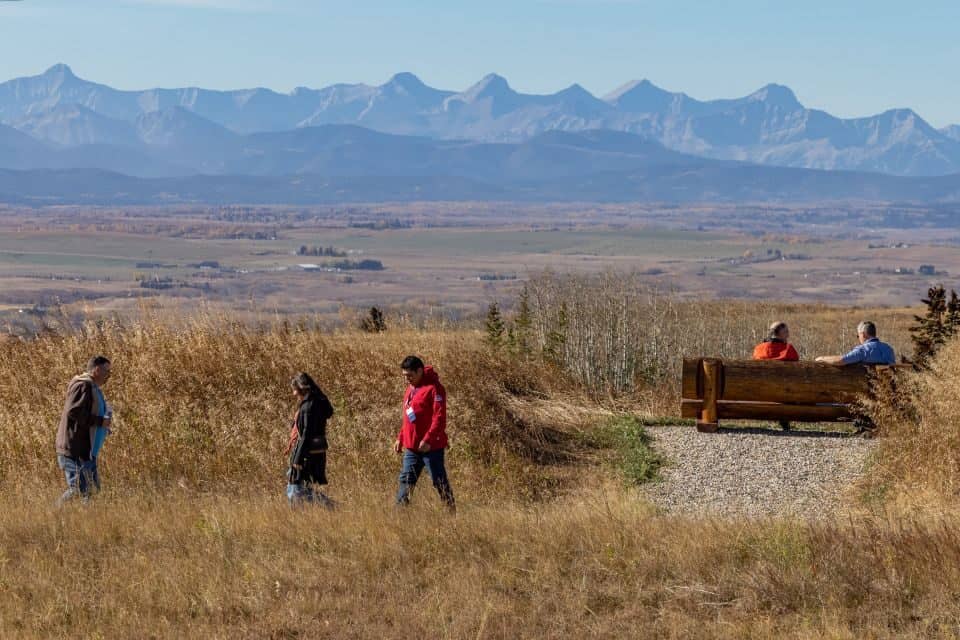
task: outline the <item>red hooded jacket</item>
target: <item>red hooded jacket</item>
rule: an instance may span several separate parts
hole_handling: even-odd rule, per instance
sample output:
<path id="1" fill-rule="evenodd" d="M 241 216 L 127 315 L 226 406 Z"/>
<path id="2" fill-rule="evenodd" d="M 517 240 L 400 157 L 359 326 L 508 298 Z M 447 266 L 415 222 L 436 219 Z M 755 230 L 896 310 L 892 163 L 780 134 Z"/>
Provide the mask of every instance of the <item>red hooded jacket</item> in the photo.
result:
<path id="1" fill-rule="evenodd" d="M 798 361 L 800 357 L 792 345 L 781 340 L 769 340 L 769 339 L 755 346 L 753 354 L 753 360 L 767 360 Z"/>
<path id="2" fill-rule="evenodd" d="M 431 450 L 446 448 L 448 443 L 446 432 L 446 393 L 433 366 L 426 366 L 419 386 L 410 385 L 405 392 L 403 400 L 403 422 L 398 438 L 403 448 L 416 450 L 424 440 L 429 444 Z"/>

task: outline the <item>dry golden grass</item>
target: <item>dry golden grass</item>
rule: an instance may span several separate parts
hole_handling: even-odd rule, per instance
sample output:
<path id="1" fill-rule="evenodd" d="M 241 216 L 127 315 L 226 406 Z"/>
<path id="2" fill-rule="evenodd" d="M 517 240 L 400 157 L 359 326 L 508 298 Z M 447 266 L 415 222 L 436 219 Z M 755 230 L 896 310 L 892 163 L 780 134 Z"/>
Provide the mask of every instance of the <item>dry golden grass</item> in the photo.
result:
<path id="1" fill-rule="evenodd" d="M 585 637 L 954 637 L 960 630 L 955 584 L 960 583 L 960 513 L 948 504 L 909 515 L 866 515 L 844 522 L 690 520 L 658 514 L 602 465 L 603 454 L 580 435 L 619 408 L 660 415 L 676 413 L 675 373 L 621 395 L 590 400 L 572 375 L 534 358 L 518 359 L 486 349 L 480 332 L 457 328 L 389 331 L 385 334 L 334 333 L 282 323 L 253 330 L 211 315 L 169 321 L 147 317 L 133 324 L 91 323 L 83 331 L 0 345 L 0 637 L 185 638 L 441 637 L 458 638 Z M 450 397 L 450 474 L 460 502 L 456 517 L 444 513 L 427 482 L 406 512 L 391 507 L 398 460 L 389 450 L 398 423 L 399 360 L 409 352 L 423 353 L 440 371 Z M 66 382 L 97 351 L 112 357 L 116 374 L 105 391 L 116 409 L 116 433 L 108 440 L 101 465 L 106 491 L 86 505 L 52 506 L 62 483 L 53 456 L 53 434 Z M 330 429 L 330 494 L 341 503 L 336 511 L 289 510 L 282 495 L 287 420 L 293 408 L 286 380 L 300 368 L 313 373 L 337 407 Z M 900 458 L 887 451 L 875 467 L 883 476 L 949 494 L 953 484 L 937 484 L 938 471 L 907 473 L 939 455 L 941 473 L 956 467 L 960 442 L 953 438 L 933 447 L 924 435 L 888 429 L 904 450 Z M 751 345 L 755 336 L 736 332 L 781 316 L 802 327 L 806 336 L 861 319 L 862 312 L 742 305 L 724 326 L 723 345 Z M 693 351 L 701 320 L 680 314 L 676 323 L 662 328 L 676 356 Z M 951 408 L 947 398 L 938 410 L 920 408 L 929 436 Z M 889 311 L 880 327 L 905 326 L 902 312 Z M 960 377 L 960 368 L 941 374 L 944 395 Z"/>
<path id="2" fill-rule="evenodd" d="M 955 515 L 936 520 L 869 520 L 834 524 L 770 521 L 692 520 L 658 516 L 621 488 L 596 488 L 555 501 L 523 505 L 507 497 L 499 504 L 462 504 L 459 514 L 451 518 L 432 501 L 420 500 L 406 513 L 386 508 L 384 496 L 365 490 L 341 491 L 342 508 L 332 513 L 313 508 L 292 513 L 278 497 L 193 496 L 176 493 L 104 496 L 87 506 L 55 510 L 23 497 L 4 497 L 0 506 L 0 630 L 5 638 L 89 637 L 94 638 L 457 638 L 668 637 L 672 638 L 819 637 L 856 638 L 955 637 L 958 621 L 956 589 L 960 576 L 960 519 Z"/>
<path id="3" fill-rule="evenodd" d="M 960 389 L 960 340 L 954 339 L 944 346 L 931 364 L 931 371 L 905 376 L 900 380 L 896 395 L 884 399 L 872 408 L 884 436 L 875 465 L 866 484 L 865 495 L 880 503 L 896 502 L 909 509 L 921 509 L 960 505 L 960 401 L 957 394 Z"/>
<path id="4" fill-rule="evenodd" d="M 421 353 L 437 367 L 450 392 L 450 430 L 458 442 L 451 463 L 484 476 L 480 486 L 493 494 L 502 489 L 490 470 L 503 470 L 513 464 L 522 475 L 524 455 L 548 455 L 549 447 L 537 447 L 542 428 L 513 414 L 499 398 L 544 392 L 552 376 L 532 363 L 512 363 L 486 351 L 477 333 L 469 330 L 423 331 L 393 331 L 380 335 L 336 333 L 282 323 L 254 330 L 208 314 L 176 323 L 149 317 L 135 323 L 91 322 L 80 331 L 45 335 L 33 341 L 0 343 L 0 430 L 12 436 L 0 439 L 0 474 L 8 485 L 26 484 L 57 474 L 51 445 L 67 382 L 93 353 L 103 353 L 112 359 L 114 375 L 104 391 L 115 409 L 115 433 L 108 439 L 103 466 L 112 483 L 134 483 L 138 488 L 179 486 L 201 491 L 244 490 L 274 487 L 282 477 L 289 418 L 295 409 L 288 382 L 296 370 L 310 371 L 332 401 L 337 412 L 330 426 L 332 476 L 379 484 L 393 481 L 397 462 L 390 448 L 399 427 L 399 404 L 404 384 L 398 364 L 407 353 Z M 536 482 L 524 484 L 534 492 Z"/>

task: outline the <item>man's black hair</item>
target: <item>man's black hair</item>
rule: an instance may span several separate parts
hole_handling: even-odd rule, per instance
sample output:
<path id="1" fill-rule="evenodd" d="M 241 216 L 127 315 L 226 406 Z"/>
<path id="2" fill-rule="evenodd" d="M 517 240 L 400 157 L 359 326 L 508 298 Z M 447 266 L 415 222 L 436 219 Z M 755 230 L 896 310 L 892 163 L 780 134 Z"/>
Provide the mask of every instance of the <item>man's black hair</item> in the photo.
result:
<path id="1" fill-rule="evenodd" d="M 100 355 L 95 356 L 91 357 L 87 364 L 87 371 L 92 372 L 95 368 L 106 364 L 110 364 L 110 360 L 104 356 Z"/>
<path id="2" fill-rule="evenodd" d="M 416 371 L 424 368 L 424 363 L 418 356 L 410 355 L 405 357 L 400 366 L 402 370 L 409 371 Z"/>

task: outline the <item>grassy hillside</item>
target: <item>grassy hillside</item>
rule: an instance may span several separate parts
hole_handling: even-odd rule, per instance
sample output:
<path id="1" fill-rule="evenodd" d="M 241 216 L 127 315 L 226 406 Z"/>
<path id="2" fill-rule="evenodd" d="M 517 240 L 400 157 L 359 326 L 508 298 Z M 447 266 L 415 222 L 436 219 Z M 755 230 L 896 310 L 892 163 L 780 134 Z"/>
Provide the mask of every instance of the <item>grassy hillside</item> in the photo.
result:
<path id="1" fill-rule="evenodd" d="M 252 329 L 213 315 L 91 323 L 79 330 L 50 332 L 30 341 L 0 341 L 0 633 L 4 637 L 209 637 L 213 638 L 406 637 L 496 638 L 581 636 L 600 637 L 953 637 L 960 614 L 955 593 L 960 573 L 960 512 L 953 507 L 960 448 L 953 427 L 951 391 L 960 380 L 952 345 L 933 375 L 915 378 L 910 415 L 877 408 L 885 438 L 862 491 L 861 515 L 841 521 L 690 519 L 658 513 L 628 485 L 614 463 L 625 460 L 624 430 L 610 438 L 610 416 L 628 412 L 647 417 L 676 415 L 677 359 L 709 347 L 715 355 L 743 356 L 769 320 L 785 318 L 806 356 L 840 349 L 856 321 L 870 315 L 901 351 L 907 346 L 907 311 L 814 309 L 741 303 L 701 305 L 623 295 L 612 285 L 596 291 L 590 322 L 576 323 L 578 288 L 540 289 L 531 326 L 546 326 L 550 299 L 565 308 L 564 348 L 544 351 L 535 333 L 528 351 L 492 346 L 472 327 L 394 328 L 379 336 L 350 331 L 332 333 L 303 322 L 280 322 Z M 421 488 L 410 511 L 396 511 L 391 503 L 398 461 L 389 449 L 396 432 L 403 383 L 397 364 L 407 352 L 420 353 L 438 368 L 449 392 L 451 441 L 449 468 L 460 505 L 456 517 L 443 512 L 429 486 Z M 115 374 L 106 389 L 118 417 L 101 462 L 106 491 L 88 505 L 53 506 L 61 482 L 53 457 L 53 436 L 66 382 L 94 352 L 113 358 Z M 293 404 L 286 381 L 299 369 L 313 374 L 335 404 L 328 474 L 339 511 L 289 510 L 282 497 L 285 444 Z M 630 344 L 638 365 L 621 384 L 598 384 L 575 365 L 606 351 L 584 347 L 596 335 L 613 336 L 609 352 Z"/>

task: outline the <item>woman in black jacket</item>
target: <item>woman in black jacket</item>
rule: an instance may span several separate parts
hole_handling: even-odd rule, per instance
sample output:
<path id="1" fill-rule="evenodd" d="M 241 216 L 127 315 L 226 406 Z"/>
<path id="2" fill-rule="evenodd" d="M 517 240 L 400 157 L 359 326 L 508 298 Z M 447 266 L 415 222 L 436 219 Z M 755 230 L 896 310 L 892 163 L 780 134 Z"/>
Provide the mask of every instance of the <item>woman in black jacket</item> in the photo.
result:
<path id="1" fill-rule="evenodd" d="M 288 448 L 290 455 L 289 461 L 287 495 L 292 505 L 296 505 L 302 502 L 315 502 L 329 508 L 334 505 L 319 487 L 328 483 L 325 474 L 327 445 L 326 434 L 326 422 L 333 414 L 333 409 L 328 399 L 310 376 L 306 373 L 299 373 L 291 381 L 293 392 L 299 401 L 299 407 L 296 414 Z"/>

